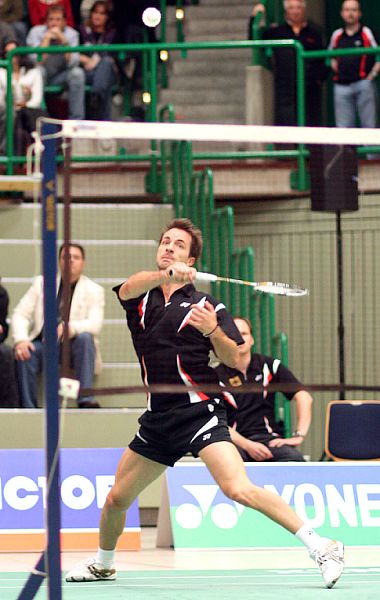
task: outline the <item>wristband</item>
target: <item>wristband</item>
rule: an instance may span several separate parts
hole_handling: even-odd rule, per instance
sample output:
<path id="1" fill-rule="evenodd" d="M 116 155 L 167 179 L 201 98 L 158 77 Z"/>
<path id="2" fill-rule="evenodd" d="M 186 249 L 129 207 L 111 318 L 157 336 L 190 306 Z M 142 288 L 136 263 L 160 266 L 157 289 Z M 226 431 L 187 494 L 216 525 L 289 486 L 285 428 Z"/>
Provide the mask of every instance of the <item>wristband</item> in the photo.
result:
<path id="1" fill-rule="evenodd" d="M 292 433 L 292 437 L 300 437 L 305 438 L 305 435 L 300 432 L 297 430 Z"/>
<path id="2" fill-rule="evenodd" d="M 218 327 L 218 325 L 217 323 L 213 330 L 211 331 L 210 332 L 206 334 L 204 332 L 203 336 L 205 337 L 209 337 L 215 332 Z"/>

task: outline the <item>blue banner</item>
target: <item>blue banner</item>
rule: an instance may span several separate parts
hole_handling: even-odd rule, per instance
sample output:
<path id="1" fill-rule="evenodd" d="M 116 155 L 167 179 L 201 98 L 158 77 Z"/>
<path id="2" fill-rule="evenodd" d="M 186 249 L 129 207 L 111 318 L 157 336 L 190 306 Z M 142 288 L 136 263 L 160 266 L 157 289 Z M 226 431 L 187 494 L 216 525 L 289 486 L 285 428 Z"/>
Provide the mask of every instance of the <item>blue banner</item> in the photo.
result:
<path id="1" fill-rule="evenodd" d="M 62 529 L 71 530 L 93 530 L 98 528 L 101 510 L 107 495 L 114 481 L 114 475 L 123 449 L 87 449 L 61 449 L 61 480 L 60 484 Z M 26 450 L 0 450 L 0 531 L 4 533 L 21 530 L 26 531 L 44 530 L 44 512 L 46 488 L 45 459 L 44 451 L 39 449 Z M 140 530 L 138 504 L 136 500 L 128 511 L 125 531 L 131 529 Z"/>

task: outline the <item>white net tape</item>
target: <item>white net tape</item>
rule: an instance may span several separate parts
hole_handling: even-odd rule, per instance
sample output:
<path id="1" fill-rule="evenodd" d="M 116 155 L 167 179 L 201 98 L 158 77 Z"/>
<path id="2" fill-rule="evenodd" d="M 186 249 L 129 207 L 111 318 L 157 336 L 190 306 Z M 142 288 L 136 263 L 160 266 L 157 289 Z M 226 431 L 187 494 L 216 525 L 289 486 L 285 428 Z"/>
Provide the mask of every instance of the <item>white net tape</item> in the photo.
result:
<path id="1" fill-rule="evenodd" d="M 231 141 L 244 142 L 302 144 L 365 145 L 380 145 L 380 129 L 339 128 L 284 127 L 270 126 L 198 124 L 168 123 L 135 123 L 84 121 L 64 120 L 62 124 L 62 137 L 88 139 L 107 138 L 130 139 L 156 139 L 200 141 Z"/>

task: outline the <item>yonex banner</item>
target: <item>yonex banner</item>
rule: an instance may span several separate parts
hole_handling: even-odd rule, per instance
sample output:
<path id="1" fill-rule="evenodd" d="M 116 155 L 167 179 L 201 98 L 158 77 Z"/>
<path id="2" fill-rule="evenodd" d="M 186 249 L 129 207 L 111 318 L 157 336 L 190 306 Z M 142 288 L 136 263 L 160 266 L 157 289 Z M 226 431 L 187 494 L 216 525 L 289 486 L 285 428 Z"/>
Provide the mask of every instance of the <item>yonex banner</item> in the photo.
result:
<path id="1" fill-rule="evenodd" d="M 246 465 L 248 475 L 251 481 L 281 496 L 296 512 L 322 535 L 341 539 L 346 545 L 359 546 L 380 545 L 380 464 L 368 463 L 281 463 Z M 299 545 L 295 537 L 262 515 L 226 498 L 202 463 L 179 463 L 167 471 L 166 478 L 173 540 L 175 548 L 189 548 L 234 547 L 238 548 L 263 547 L 287 547 Z"/>
<path id="2" fill-rule="evenodd" d="M 90 549 L 97 547 L 97 534 L 102 506 L 113 482 L 117 465 L 123 451 L 122 449 L 61 449 L 61 501 L 62 545 L 63 549 Z M 0 551 L 29 550 L 41 550 L 44 545 L 44 511 L 46 491 L 45 458 L 44 451 L 39 449 L 26 450 L 0 450 Z M 118 548 L 126 549 L 140 549 L 140 527 L 138 506 L 136 501 L 128 511 L 126 526 Z"/>

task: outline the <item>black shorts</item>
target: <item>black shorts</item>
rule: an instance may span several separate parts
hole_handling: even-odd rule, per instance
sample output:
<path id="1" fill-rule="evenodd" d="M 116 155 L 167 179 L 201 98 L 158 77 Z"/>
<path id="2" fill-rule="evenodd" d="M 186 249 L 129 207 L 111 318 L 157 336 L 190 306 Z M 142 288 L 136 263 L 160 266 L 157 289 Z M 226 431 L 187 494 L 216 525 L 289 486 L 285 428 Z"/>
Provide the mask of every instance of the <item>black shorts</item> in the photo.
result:
<path id="1" fill-rule="evenodd" d="M 140 429 L 129 446 L 134 452 L 161 464 L 171 466 L 189 452 L 196 458 L 200 450 L 214 442 L 225 441 L 231 442 L 227 421 L 226 412 L 223 401 L 214 399 L 192 404 L 188 404 L 172 410 L 161 412 L 146 411 L 139 419 Z"/>

